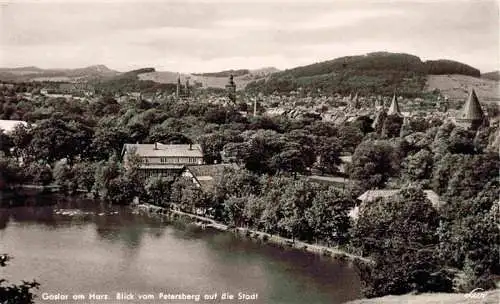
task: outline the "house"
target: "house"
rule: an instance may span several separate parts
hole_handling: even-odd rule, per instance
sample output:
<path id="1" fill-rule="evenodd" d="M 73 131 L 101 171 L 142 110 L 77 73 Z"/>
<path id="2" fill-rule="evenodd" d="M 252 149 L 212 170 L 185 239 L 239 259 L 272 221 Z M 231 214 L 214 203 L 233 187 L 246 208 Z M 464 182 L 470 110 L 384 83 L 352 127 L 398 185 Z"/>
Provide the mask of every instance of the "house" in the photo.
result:
<path id="1" fill-rule="evenodd" d="M 193 183 L 200 188 L 205 192 L 213 190 L 215 183 L 215 179 L 223 174 L 225 168 L 232 168 L 236 169 L 240 168 L 235 164 L 214 164 L 212 165 L 205 165 L 191 166 L 187 166 L 182 174 L 182 176 L 192 179 Z"/>
<path id="2" fill-rule="evenodd" d="M 362 203 L 350 210 L 349 214 L 352 218 L 357 219 L 359 212 L 360 207 L 364 204 L 372 202 L 380 198 L 385 199 L 390 198 L 398 194 L 401 189 L 393 189 L 389 190 L 369 190 L 367 191 L 357 198 Z M 439 195 L 432 190 L 423 190 L 426 197 L 431 203 L 434 208 L 438 210 L 443 207 L 446 203 L 440 200 Z"/>
<path id="3" fill-rule="evenodd" d="M 22 125 L 26 126 L 29 124 L 25 121 L 15 120 L 0 120 L 0 130 L 2 130 L 7 134 L 11 133 L 15 128 L 18 125 Z"/>
<path id="4" fill-rule="evenodd" d="M 167 144 L 156 143 L 152 144 L 125 144 L 122 151 L 122 156 L 125 166 L 127 166 L 131 155 L 136 155 L 140 160 L 140 169 L 145 177 L 156 176 L 176 176 L 181 174 L 184 170 L 186 166 L 194 166 L 203 164 L 203 154 L 201 146 L 198 144 Z"/>

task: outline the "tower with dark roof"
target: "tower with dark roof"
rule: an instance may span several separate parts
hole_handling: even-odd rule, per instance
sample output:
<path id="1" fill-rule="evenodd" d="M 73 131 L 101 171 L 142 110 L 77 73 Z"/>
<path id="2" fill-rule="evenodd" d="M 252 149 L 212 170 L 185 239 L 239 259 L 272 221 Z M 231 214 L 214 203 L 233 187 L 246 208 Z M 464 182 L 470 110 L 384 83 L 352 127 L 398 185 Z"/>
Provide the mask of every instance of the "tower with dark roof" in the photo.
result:
<path id="1" fill-rule="evenodd" d="M 236 86 L 235 84 L 233 75 L 231 74 L 229 78 L 228 85 L 227 83 L 226 88 L 227 94 L 231 102 L 235 103 L 236 99 Z"/>
<path id="2" fill-rule="evenodd" d="M 180 97 L 181 83 L 180 74 L 178 74 L 176 89 L 176 98 L 179 99 Z"/>
<path id="3" fill-rule="evenodd" d="M 354 109 L 359 109 L 360 107 L 359 99 L 358 97 L 358 93 L 356 93 L 354 97 L 351 101 L 351 107 Z"/>
<path id="4" fill-rule="evenodd" d="M 190 88 L 189 79 L 186 79 L 185 92 L 185 96 L 188 97 L 190 96 Z"/>
<path id="5" fill-rule="evenodd" d="M 484 122 L 485 116 L 482 110 L 478 99 L 474 89 L 471 89 L 467 100 L 464 106 L 459 113 L 455 119 L 456 124 L 465 128 L 470 129 L 476 129 Z"/>
<path id="6" fill-rule="evenodd" d="M 387 114 L 390 115 L 394 115 L 402 117 L 403 116 L 400 110 L 396 95 L 394 93 L 392 100 L 392 101 Z"/>

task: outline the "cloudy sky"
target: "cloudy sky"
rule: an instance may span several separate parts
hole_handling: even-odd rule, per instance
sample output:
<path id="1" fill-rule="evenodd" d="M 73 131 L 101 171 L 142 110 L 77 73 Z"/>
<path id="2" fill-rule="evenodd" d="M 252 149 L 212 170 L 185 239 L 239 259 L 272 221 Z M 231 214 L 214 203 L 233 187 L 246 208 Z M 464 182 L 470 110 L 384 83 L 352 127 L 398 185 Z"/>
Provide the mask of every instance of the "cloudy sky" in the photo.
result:
<path id="1" fill-rule="evenodd" d="M 0 0 L 0 67 L 35 66 L 46 68 L 70 68 L 101 64 L 122 71 L 143 67 L 154 67 L 160 70 L 187 72 L 202 72 L 241 68 L 257 68 L 271 66 L 283 69 L 348 55 L 379 51 L 404 52 L 417 55 L 424 59 L 437 59 L 444 58 L 458 60 L 474 66 L 485 72 L 499 69 L 499 8 L 496 0 L 256 0 L 186 0 L 180 1 L 154 0 Z"/>

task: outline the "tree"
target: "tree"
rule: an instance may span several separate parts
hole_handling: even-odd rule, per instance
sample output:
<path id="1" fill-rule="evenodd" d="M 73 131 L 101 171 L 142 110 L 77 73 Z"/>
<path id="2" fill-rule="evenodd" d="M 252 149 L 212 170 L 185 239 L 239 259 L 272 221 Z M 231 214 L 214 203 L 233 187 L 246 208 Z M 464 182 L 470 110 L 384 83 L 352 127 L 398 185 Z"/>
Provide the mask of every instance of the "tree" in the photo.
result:
<path id="1" fill-rule="evenodd" d="M 10 188 L 16 185 L 24 183 L 24 177 L 22 173 L 22 170 L 19 165 L 14 159 L 0 155 L 0 189 Z"/>
<path id="2" fill-rule="evenodd" d="M 315 192 L 312 188 L 310 183 L 304 180 L 293 180 L 288 182 L 279 200 L 281 215 L 278 219 L 278 227 L 280 232 L 286 237 L 297 238 L 309 241 L 313 238 L 313 235 L 305 214 L 307 209 L 311 207 Z"/>
<path id="3" fill-rule="evenodd" d="M 396 173 L 397 163 L 397 158 L 393 147 L 387 141 L 365 141 L 358 146 L 355 151 L 352 158 L 352 163 L 350 169 L 350 178 L 359 182 L 365 189 L 380 188 L 384 187 L 390 177 Z"/>
<path id="4" fill-rule="evenodd" d="M 75 193 L 78 187 L 78 183 L 76 179 L 75 173 L 69 165 L 64 161 L 60 161 L 55 164 L 53 171 L 53 174 L 55 183 L 59 185 L 63 191 L 71 193 Z"/>
<path id="5" fill-rule="evenodd" d="M 33 304 L 36 296 L 33 291 L 39 288 L 40 284 L 35 281 L 24 281 L 19 285 L 14 284 L 8 285 L 8 281 L 0 278 L 0 303 L 7 304 Z M 2 254 L 0 257 L 0 267 L 5 267 L 7 263 L 11 258 L 7 254 Z"/>
<path id="6" fill-rule="evenodd" d="M 419 182 L 424 188 L 428 188 L 432 175 L 433 161 L 431 152 L 425 149 L 423 149 L 418 152 L 412 155 L 407 156 L 402 163 L 403 168 L 402 171 L 402 179 L 408 183 L 415 182 Z"/>
<path id="7" fill-rule="evenodd" d="M 439 225 L 439 216 L 421 189 L 408 188 L 391 198 L 377 200 L 361 206 L 359 216 L 353 231 L 352 244 L 365 255 L 371 256 L 375 263 L 372 268 L 360 273 L 364 284 L 364 294 L 369 297 L 383 296 L 389 294 L 404 294 L 412 291 L 425 292 L 450 292 L 452 287 L 451 276 L 446 272 L 438 256 L 438 247 L 437 229 Z"/>
<path id="8" fill-rule="evenodd" d="M 329 246 L 343 244 L 347 242 L 348 238 L 348 231 L 350 227 L 350 219 L 348 215 L 348 212 L 350 208 L 354 207 L 354 202 L 342 196 L 339 191 L 330 186 L 326 191 L 318 191 L 312 202 L 312 206 L 306 211 L 305 216 L 314 234 L 315 240 L 323 242 Z"/>
<path id="9" fill-rule="evenodd" d="M 450 135 L 448 149 L 451 153 L 456 154 L 475 154 L 475 147 L 474 142 L 475 132 L 461 128 L 462 127 L 455 127 Z"/>
<path id="10" fill-rule="evenodd" d="M 150 203 L 155 205 L 165 207 L 168 209 L 170 204 L 170 198 L 171 188 L 173 181 L 172 179 L 166 179 L 168 178 L 154 176 L 149 178 L 146 182 L 145 190 L 148 197 Z"/>
<path id="11" fill-rule="evenodd" d="M 455 286 L 456 290 L 463 292 L 468 292 L 475 288 L 481 288 L 486 289 L 495 288 L 494 277 L 500 273 L 500 231 L 498 225 L 499 212 L 498 207 L 499 188 L 498 183 L 490 182 L 485 187 L 473 200 L 452 201 L 444 207 L 439 233 L 440 245 L 439 250 L 441 257 L 447 266 L 459 269 Z"/>
<path id="12" fill-rule="evenodd" d="M 403 117 L 402 117 L 395 115 L 388 115 L 386 119 L 384 121 L 382 129 L 382 135 L 384 138 L 388 138 L 399 137 L 400 135 L 400 131 L 403 124 Z"/>
<path id="13" fill-rule="evenodd" d="M 318 144 L 316 148 L 316 154 L 320 159 L 319 167 L 323 175 L 325 173 L 333 174 L 338 171 L 338 167 L 341 163 L 340 155 L 341 151 L 341 144 L 339 140 L 334 137 L 329 138 L 324 138 L 320 139 Z"/>
<path id="14" fill-rule="evenodd" d="M 80 189 L 84 189 L 88 192 L 91 192 L 95 182 L 96 163 L 90 162 L 79 162 L 74 165 L 73 168 L 78 186 Z"/>
<path id="15" fill-rule="evenodd" d="M 115 154 L 120 155 L 124 145 L 128 140 L 128 136 L 126 132 L 123 128 L 115 126 L 105 125 L 99 125 L 92 140 L 91 147 L 94 152 L 94 156 L 95 160 L 107 160 L 111 155 Z"/>

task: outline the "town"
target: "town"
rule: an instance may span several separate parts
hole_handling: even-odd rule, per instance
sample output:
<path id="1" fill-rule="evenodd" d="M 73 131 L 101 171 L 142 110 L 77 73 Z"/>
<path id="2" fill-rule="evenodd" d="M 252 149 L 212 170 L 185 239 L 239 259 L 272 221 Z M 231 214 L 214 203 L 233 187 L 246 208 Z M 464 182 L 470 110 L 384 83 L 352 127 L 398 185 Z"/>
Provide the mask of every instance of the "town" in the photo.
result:
<path id="1" fill-rule="evenodd" d="M 376 265 L 358 264 L 365 287 L 364 294 L 369 297 L 412 292 L 467 292 L 476 287 L 493 289 L 500 273 L 498 245 L 498 151 L 500 143 L 499 112 L 495 103 L 482 103 L 474 88 L 469 86 L 467 97 L 453 100 L 437 91 L 416 96 L 403 87 L 385 88 L 386 95 L 379 92 L 363 95 L 359 92 L 325 94 L 302 88 L 285 93 L 253 94 L 247 89 L 237 90 L 234 76 L 230 75 L 224 88 L 215 90 L 183 84 L 179 75 L 175 84 L 144 91 L 99 92 L 95 89 L 82 90 L 78 84 L 41 82 L 3 82 L 0 86 L 1 134 L 0 183 L 3 205 L 15 205 L 28 186 L 47 191 L 57 191 L 71 196 L 82 195 L 120 205 L 156 206 L 167 213 L 191 214 L 230 227 L 263 232 L 286 239 L 324 246 L 324 250 L 334 248 L 369 259 Z M 427 260 L 426 265 L 417 264 L 423 259 Z"/>

